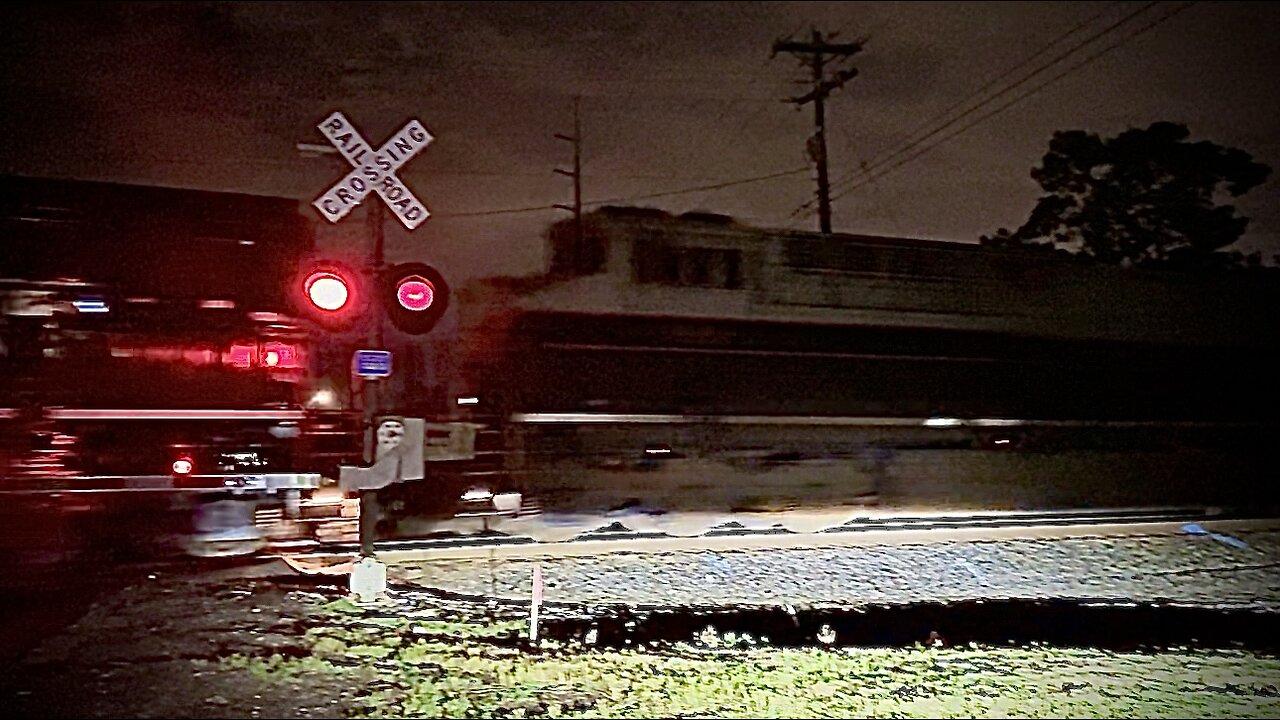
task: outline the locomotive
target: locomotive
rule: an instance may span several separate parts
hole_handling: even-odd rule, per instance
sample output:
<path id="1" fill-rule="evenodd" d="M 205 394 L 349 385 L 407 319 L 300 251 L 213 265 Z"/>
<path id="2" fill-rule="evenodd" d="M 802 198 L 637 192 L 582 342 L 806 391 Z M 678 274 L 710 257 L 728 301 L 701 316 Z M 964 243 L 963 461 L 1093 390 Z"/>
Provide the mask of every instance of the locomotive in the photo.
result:
<path id="1" fill-rule="evenodd" d="M 1275 358 L 1277 284 L 1264 272 L 1200 276 L 1091 265 L 1053 254 L 911 239 L 769 231 L 740 225 L 726 217 L 607 207 L 587 216 L 582 237 L 566 222 L 550 228 L 551 268 L 540 276 L 478 280 L 460 294 L 455 419 L 479 425 L 475 458 L 387 492 L 397 508 L 385 532 L 407 534 L 480 527 L 556 541 L 616 523 L 632 530 L 695 536 L 727 523 L 811 533 L 878 511 L 1051 510 L 1145 506 L 1276 506 L 1264 447 L 1277 428 L 1265 377 Z M 515 493 L 523 498 L 520 510 L 476 512 L 476 499 Z"/>

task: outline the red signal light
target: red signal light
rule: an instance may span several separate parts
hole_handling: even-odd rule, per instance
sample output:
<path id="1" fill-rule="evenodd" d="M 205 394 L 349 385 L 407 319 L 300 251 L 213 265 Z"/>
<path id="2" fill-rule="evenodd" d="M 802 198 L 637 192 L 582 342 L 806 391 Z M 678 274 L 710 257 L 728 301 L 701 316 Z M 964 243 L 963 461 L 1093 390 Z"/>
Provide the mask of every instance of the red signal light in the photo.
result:
<path id="1" fill-rule="evenodd" d="M 191 458 L 185 456 L 179 458 L 173 462 L 172 467 L 173 472 L 178 475 L 190 475 L 194 469 L 194 463 Z"/>
<path id="2" fill-rule="evenodd" d="M 368 320 L 367 308 L 372 295 L 367 274 L 344 262 L 327 258 L 311 258 L 301 261 L 297 273 L 291 281 L 291 303 L 302 318 L 312 322 L 324 330 L 343 332 L 354 329 Z M 290 353 L 277 352 L 278 368 L 291 367 Z M 255 363 L 266 364 L 265 353 L 273 348 L 264 348 L 255 358 Z"/>
<path id="3" fill-rule="evenodd" d="M 400 280 L 396 290 L 396 298 L 401 307 L 414 312 L 424 311 L 431 307 L 435 296 L 435 289 L 433 284 L 423 277 L 416 275 L 411 275 Z"/>
<path id="4" fill-rule="evenodd" d="M 347 305 L 350 298 L 351 292 L 346 281 L 336 273 L 328 271 L 318 271 L 310 274 L 304 282 L 304 290 L 307 298 L 315 307 L 328 312 L 337 312 Z"/>
<path id="5" fill-rule="evenodd" d="M 384 269 L 379 277 L 379 295 L 388 318 L 397 329 L 408 334 L 422 334 L 430 331 L 443 316 L 449 305 L 450 291 L 448 283 L 438 270 L 426 263 L 412 262 L 394 265 Z"/>

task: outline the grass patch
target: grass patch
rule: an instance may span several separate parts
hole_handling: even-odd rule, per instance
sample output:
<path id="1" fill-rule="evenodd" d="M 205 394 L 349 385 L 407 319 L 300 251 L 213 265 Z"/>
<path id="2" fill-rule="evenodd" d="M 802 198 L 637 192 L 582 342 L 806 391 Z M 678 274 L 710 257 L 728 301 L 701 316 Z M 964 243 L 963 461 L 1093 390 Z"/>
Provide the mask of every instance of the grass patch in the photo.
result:
<path id="1" fill-rule="evenodd" d="M 689 643 L 615 651 L 598 650 L 547 641 L 534 652 L 519 649 L 514 641 L 525 630 L 522 620 L 467 617 L 372 622 L 355 607 L 319 615 L 307 638 L 317 656 L 303 659 L 246 660 L 246 667 L 259 677 L 295 677 L 302 672 L 365 670 L 364 676 L 378 679 L 363 686 L 364 699 L 352 717 L 776 717 L 1083 717 L 1114 718 L 1280 717 L 1280 659 L 1233 651 L 1180 651 L 1137 653 L 1038 647 L 1027 648 L 781 649 L 750 643 L 690 639 Z"/>
<path id="2" fill-rule="evenodd" d="M 257 679 L 275 681 L 293 680 L 313 673 L 332 672 L 335 668 L 317 657 L 288 658 L 278 654 L 266 658 L 252 657 L 237 654 L 222 658 L 219 663 L 224 670 L 245 671 Z"/>

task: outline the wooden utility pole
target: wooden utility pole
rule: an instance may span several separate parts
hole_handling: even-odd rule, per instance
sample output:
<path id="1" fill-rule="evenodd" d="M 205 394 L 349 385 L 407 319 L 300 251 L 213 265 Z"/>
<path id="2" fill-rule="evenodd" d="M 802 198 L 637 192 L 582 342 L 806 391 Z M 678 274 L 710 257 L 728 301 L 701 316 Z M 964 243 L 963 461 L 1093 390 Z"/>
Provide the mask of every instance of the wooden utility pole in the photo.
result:
<path id="1" fill-rule="evenodd" d="M 574 247 L 571 257 L 572 268 L 576 271 L 582 258 L 584 239 L 584 232 L 582 215 L 581 174 L 581 146 L 580 97 L 574 97 L 574 132 L 572 137 L 557 133 L 554 137 L 561 140 L 573 143 L 573 158 L 574 168 L 572 172 L 557 168 L 553 169 L 555 173 L 572 177 L 574 182 L 574 201 L 572 206 L 561 204 L 554 204 L 556 208 L 574 212 L 575 238 Z"/>
<path id="2" fill-rule="evenodd" d="M 857 68 L 838 70 L 830 77 L 826 77 L 826 66 L 828 62 L 845 60 L 862 50 L 862 42 L 834 44 L 829 42 L 816 29 L 812 29 L 811 41 L 778 40 L 774 43 L 771 58 L 781 52 L 788 52 L 799 58 L 811 69 L 813 89 L 804 95 L 783 100 L 801 106 L 810 102 L 814 102 L 816 134 L 809 141 L 809 153 L 818 166 L 818 191 L 820 231 L 827 234 L 832 233 L 827 158 L 827 146 L 825 136 L 825 98 L 833 91 L 857 75 Z"/>

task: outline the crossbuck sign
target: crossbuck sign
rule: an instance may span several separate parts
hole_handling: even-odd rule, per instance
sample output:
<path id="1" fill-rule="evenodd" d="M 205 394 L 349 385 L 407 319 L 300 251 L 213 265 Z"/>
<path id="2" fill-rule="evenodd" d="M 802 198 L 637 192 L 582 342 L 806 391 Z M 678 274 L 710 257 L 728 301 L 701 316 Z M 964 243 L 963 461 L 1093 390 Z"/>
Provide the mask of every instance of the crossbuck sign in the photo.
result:
<path id="1" fill-rule="evenodd" d="M 394 213 L 406 228 L 413 230 L 430 215 L 425 206 L 415 197 L 395 174 L 398 169 L 430 143 L 434 139 L 417 119 L 410 121 L 375 151 L 341 112 L 336 111 L 318 125 L 319 129 L 353 167 L 352 171 L 312 203 L 331 222 L 336 223 L 343 218 L 372 192 L 376 192 Z"/>

